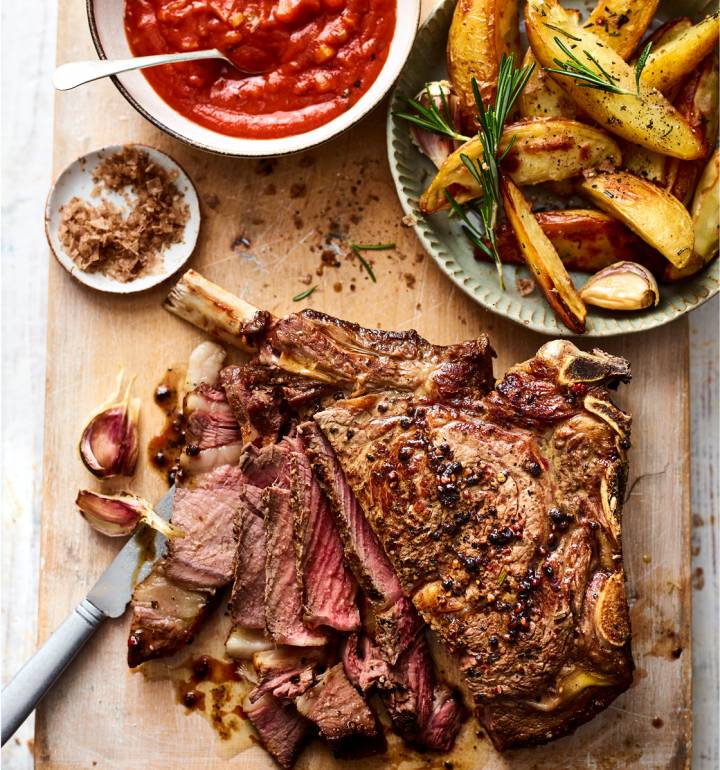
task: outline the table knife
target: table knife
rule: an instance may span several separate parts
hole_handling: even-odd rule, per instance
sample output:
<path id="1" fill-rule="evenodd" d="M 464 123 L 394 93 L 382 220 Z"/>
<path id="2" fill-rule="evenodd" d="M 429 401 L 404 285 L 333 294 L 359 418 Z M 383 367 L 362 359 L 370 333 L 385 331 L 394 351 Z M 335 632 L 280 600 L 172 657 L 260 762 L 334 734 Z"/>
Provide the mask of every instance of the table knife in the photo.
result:
<path id="1" fill-rule="evenodd" d="M 8 741 L 106 618 L 117 618 L 123 615 L 130 600 L 135 585 L 149 573 L 154 560 L 146 561 L 138 570 L 138 565 L 144 557 L 145 546 L 139 529 L 128 541 L 87 595 L 43 645 L 23 666 L 11 681 L 3 688 L 1 698 L 2 746 Z M 155 506 L 155 511 L 167 521 L 171 516 L 174 492 L 173 486 Z M 164 551 L 165 536 L 155 533 L 155 553 L 159 555 Z"/>

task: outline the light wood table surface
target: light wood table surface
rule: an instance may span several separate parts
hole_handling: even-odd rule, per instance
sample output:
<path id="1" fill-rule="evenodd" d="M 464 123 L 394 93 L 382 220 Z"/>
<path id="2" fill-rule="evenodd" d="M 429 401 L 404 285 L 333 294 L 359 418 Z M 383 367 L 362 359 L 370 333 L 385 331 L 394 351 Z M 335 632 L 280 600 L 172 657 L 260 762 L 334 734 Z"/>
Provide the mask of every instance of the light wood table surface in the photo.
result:
<path id="1" fill-rule="evenodd" d="M 35 647 L 39 561 L 39 510 L 43 476 L 42 455 L 48 253 L 42 228 L 42 211 L 51 176 L 52 150 L 52 90 L 48 79 L 55 61 L 56 6 L 54 1 L 28 0 L 22 3 L 2 3 L 3 194 L 2 273 L 2 602 L 3 682 L 8 679 Z M 718 547 L 718 299 L 691 316 L 690 328 L 693 549 L 693 612 L 694 712 L 693 767 L 708 770 L 720 767 L 718 744 Z M 16 770 L 32 767 L 32 719 L 2 752 L 3 767 Z M 658 421 L 674 419 L 657 404 Z M 92 137 L 87 137 L 88 146 L 94 146 Z"/>

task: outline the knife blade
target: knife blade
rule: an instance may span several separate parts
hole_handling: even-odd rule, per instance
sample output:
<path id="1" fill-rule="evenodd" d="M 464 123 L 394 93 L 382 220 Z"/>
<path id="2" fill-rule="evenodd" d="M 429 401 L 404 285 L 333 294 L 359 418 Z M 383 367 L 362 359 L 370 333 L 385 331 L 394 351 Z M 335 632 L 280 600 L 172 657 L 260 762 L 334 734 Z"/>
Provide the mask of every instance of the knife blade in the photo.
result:
<path id="1" fill-rule="evenodd" d="M 166 540 L 162 534 L 141 527 L 128 541 L 87 595 L 43 645 L 23 666 L 15 676 L 2 690 L 2 746 L 13 735 L 99 626 L 107 617 L 118 618 L 124 613 L 136 584 L 143 579 L 163 552 Z M 171 516 L 175 487 L 171 488 L 155 506 L 156 513 L 166 519 Z M 146 560 L 148 536 L 154 546 L 154 558 Z"/>
<path id="2" fill-rule="evenodd" d="M 148 550 L 146 540 L 148 533 L 146 528 L 141 526 L 118 553 L 113 561 L 91 589 L 87 596 L 88 601 L 107 616 L 113 618 L 119 617 L 124 613 L 136 584 L 146 577 L 155 561 L 161 556 L 167 540 L 160 532 L 154 531 L 154 546 L 152 550 L 155 555 L 153 559 L 144 560 Z M 154 507 L 156 513 L 166 520 L 169 520 L 172 510 L 175 489 L 174 485 L 163 496 Z"/>

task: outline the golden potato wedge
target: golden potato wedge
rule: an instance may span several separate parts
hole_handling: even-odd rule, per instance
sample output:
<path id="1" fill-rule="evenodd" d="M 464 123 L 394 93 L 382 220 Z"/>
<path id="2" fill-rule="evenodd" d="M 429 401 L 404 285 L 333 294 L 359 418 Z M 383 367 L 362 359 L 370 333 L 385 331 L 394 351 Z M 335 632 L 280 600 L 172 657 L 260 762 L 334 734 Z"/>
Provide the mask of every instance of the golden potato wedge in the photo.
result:
<path id="1" fill-rule="evenodd" d="M 623 164 L 624 168 L 634 174 L 664 186 L 666 179 L 666 169 L 669 159 L 665 156 L 632 143 L 620 142 L 623 158 Z M 692 21 L 687 17 L 678 17 L 667 22 L 658 29 L 638 46 L 636 53 L 639 54 L 650 41 L 656 48 L 674 39 L 680 34 L 692 26 Z M 678 89 L 674 87 L 665 95 L 669 100 L 674 100 Z M 637 57 L 630 61 L 634 65 Z"/>
<path id="2" fill-rule="evenodd" d="M 624 142 L 620 142 L 623 159 L 623 168 L 633 174 L 640 177 L 664 186 L 667 178 L 667 164 L 671 159 L 661 154 L 635 144 Z"/>
<path id="3" fill-rule="evenodd" d="M 602 165 L 619 166 L 621 159 L 620 149 L 614 139 L 601 130 L 576 121 L 559 118 L 535 118 L 514 123 L 505 127 L 501 141 L 501 149 L 506 148 L 512 136 L 517 138 L 502 163 L 503 168 L 518 185 L 530 185 L 550 181 L 560 181 L 579 175 L 582 171 Z M 448 207 L 445 192 L 446 187 L 460 203 L 480 197 L 482 190 L 463 163 L 461 156 L 466 155 L 475 161 L 482 156 L 482 146 L 478 137 L 474 137 L 451 154 L 441 167 L 420 200 L 420 209 L 425 215 Z"/>
<path id="4" fill-rule="evenodd" d="M 600 211 L 589 209 L 568 209 L 535 213 L 536 220 L 557 251 L 558 255 L 568 270 L 590 273 L 594 273 L 618 261 L 636 261 L 657 274 L 662 273 L 667 261 L 618 220 Z M 522 264 L 524 260 L 520 247 L 512 229 L 504 223 L 497 228 L 496 238 L 502 261 L 509 264 Z M 476 257 L 484 258 L 478 249 Z"/>
<path id="5" fill-rule="evenodd" d="M 647 181 L 626 172 L 590 174 L 580 185 L 580 191 L 601 209 L 623 222 L 641 238 L 658 251 L 676 267 L 681 268 L 687 265 L 693 253 L 694 237 L 692 220 L 686 208 L 673 196 L 666 191 Z"/>
<path id="6" fill-rule="evenodd" d="M 518 106 L 521 116 L 525 118 L 542 117 L 563 117 L 575 120 L 578 111 L 576 105 L 542 67 L 537 64 L 532 49 L 528 48 L 523 61 L 523 66 L 536 65 L 518 99 Z"/>
<path id="7" fill-rule="evenodd" d="M 557 68 L 557 62 L 568 58 L 561 48 L 563 38 L 574 46 L 574 50 L 579 57 L 592 56 L 613 79 L 617 87 L 627 92 L 619 94 L 583 86 L 572 77 L 551 73 L 554 78 L 582 110 L 604 128 L 630 141 L 658 152 L 685 159 L 694 159 L 702 156 L 703 148 L 688 125 L 664 96 L 655 89 L 641 84 L 640 93 L 636 93 L 635 72 L 621 57 L 597 37 L 575 22 L 573 15 L 565 11 L 556 0 L 529 0 L 525 12 L 528 38 L 538 62 L 545 68 Z M 588 58 L 584 62 L 596 68 Z"/>
<path id="8" fill-rule="evenodd" d="M 702 140 L 706 149 L 704 158 L 693 161 L 687 161 L 674 158 L 667 159 L 667 168 L 666 189 L 687 206 L 690 204 L 697 181 L 716 142 L 718 121 L 718 91 L 719 85 L 717 56 L 713 54 L 702 63 L 700 68 L 693 73 L 682 88 L 675 104 L 679 111 L 689 123 L 698 138 Z"/>
<path id="9" fill-rule="evenodd" d="M 584 26 L 595 34 L 624 58 L 628 57 L 642 36 L 653 16 L 659 0 L 600 0 L 590 18 Z M 567 117 L 573 119 L 577 117 L 578 111 L 574 103 L 541 67 L 536 66 L 518 102 L 521 115 L 525 117 Z M 525 66 L 537 63 L 531 48 L 529 48 L 522 63 Z M 577 13 L 578 24 L 581 17 Z M 688 26 L 693 25 L 688 18 Z"/>
<path id="10" fill-rule="evenodd" d="M 527 200 L 521 191 L 506 174 L 501 174 L 501 189 L 506 216 L 516 236 L 524 258 L 534 278 L 542 290 L 548 302 L 557 316 L 569 329 L 578 334 L 584 333 L 585 327 L 586 308 L 579 296 L 565 267 L 552 244 L 538 223 Z"/>
<path id="11" fill-rule="evenodd" d="M 447 53 L 448 72 L 454 93 L 459 97 L 465 129 L 472 132 L 476 130 L 475 120 L 476 108 L 472 85 L 472 77 L 476 79 L 484 104 L 489 104 L 494 100 L 499 66 L 502 54 L 514 53 L 516 63 L 520 58 L 518 16 L 518 2 L 503 0 L 458 0 L 448 34 Z"/>
<path id="12" fill-rule="evenodd" d="M 653 87 L 664 93 L 682 81 L 709 55 L 716 49 L 720 30 L 720 20 L 716 13 L 682 32 L 656 49 L 652 50 L 641 75 L 641 84 Z"/>
<path id="13" fill-rule="evenodd" d="M 638 45 L 635 53 L 636 55 L 631 61 L 635 61 L 648 42 L 652 42 L 655 49 L 675 39 L 682 33 L 693 26 L 692 20 L 688 17 L 676 17 L 667 21 L 652 33 L 648 38 Z"/>
<path id="14" fill-rule="evenodd" d="M 602 41 L 613 48 L 623 59 L 628 59 L 645 33 L 656 12 L 660 0 L 599 0 L 587 23 L 583 25 L 585 29 L 594 34 Z"/>
<path id="15" fill-rule="evenodd" d="M 704 263 L 708 262 L 717 254 L 720 223 L 720 152 L 715 150 L 700 178 L 694 197 L 691 209 L 691 215 L 695 232 L 695 253 L 703 259 Z"/>
<path id="16" fill-rule="evenodd" d="M 691 215 L 695 237 L 695 244 L 693 257 L 685 267 L 680 270 L 670 265 L 663 278 L 668 281 L 677 281 L 697 273 L 718 254 L 720 234 L 720 151 L 716 150 L 713 154 L 704 170 L 697 186 L 691 208 Z"/>

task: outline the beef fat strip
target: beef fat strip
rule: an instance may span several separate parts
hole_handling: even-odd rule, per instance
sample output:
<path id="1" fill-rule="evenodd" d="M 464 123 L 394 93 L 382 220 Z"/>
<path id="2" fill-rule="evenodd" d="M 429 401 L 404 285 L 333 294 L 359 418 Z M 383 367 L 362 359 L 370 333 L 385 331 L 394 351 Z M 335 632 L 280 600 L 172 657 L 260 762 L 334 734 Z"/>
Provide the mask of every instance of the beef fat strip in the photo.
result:
<path id="1" fill-rule="evenodd" d="M 596 350 L 588 355 L 564 340 L 548 343 L 529 361 L 511 368 L 496 386 L 491 375 L 491 350 L 486 339 L 445 348 L 433 347 L 413 333 L 388 333 L 363 329 L 310 311 L 279 320 L 260 312 L 189 271 L 165 302 L 171 311 L 213 333 L 257 353 L 257 362 L 337 389 L 350 397 L 329 403 L 314 418 L 334 450 L 345 477 L 394 568 L 404 591 L 455 657 L 477 715 L 498 749 L 529 745 L 563 735 L 602 710 L 631 683 L 633 665 L 620 536 L 631 418 L 612 404 L 607 390 L 630 378 L 628 363 Z M 441 692 L 434 699 L 439 724 L 444 721 Z"/>
<path id="2" fill-rule="evenodd" d="M 204 342 L 190 355 L 183 410 L 187 419 L 186 450 L 182 458 L 182 471 L 177 474 L 172 520 L 186 535 L 168 544 L 167 553 L 153 568 L 147 578 L 138 585 L 133 592 L 131 629 L 128 644 L 128 664 L 133 667 L 149 659 L 173 654 L 189 641 L 217 598 L 219 589 L 230 581 L 235 550 L 233 523 L 242 494 L 243 477 L 236 465 L 242 449 L 240 431 L 222 391 L 216 386 L 226 351 L 214 343 Z"/>

